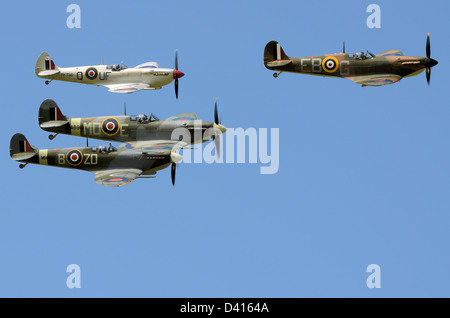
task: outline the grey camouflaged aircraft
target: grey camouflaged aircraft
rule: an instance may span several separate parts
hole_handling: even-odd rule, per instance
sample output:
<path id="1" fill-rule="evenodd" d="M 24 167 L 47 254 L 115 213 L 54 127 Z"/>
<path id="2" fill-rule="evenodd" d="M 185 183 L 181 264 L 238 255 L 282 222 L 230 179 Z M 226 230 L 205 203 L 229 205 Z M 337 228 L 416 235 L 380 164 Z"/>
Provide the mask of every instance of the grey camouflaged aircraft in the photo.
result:
<path id="1" fill-rule="evenodd" d="M 13 160 L 21 162 L 20 168 L 24 168 L 28 163 L 89 171 L 95 173 L 95 182 L 101 185 L 113 187 L 125 185 L 137 178 L 150 178 L 154 176 L 156 172 L 167 167 L 172 163 L 172 182 L 174 185 L 175 179 L 175 171 L 176 163 L 182 159 L 182 156 L 173 151 L 165 152 L 146 150 L 131 150 L 122 146 L 116 148 L 110 145 L 109 147 L 92 147 L 70 148 L 46 149 L 42 150 L 30 145 L 24 135 L 17 133 L 12 138 L 10 144 L 10 155 Z"/>
<path id="2" fill-rule="evenodd" d="M 173 116 L 165 120 L 160 120 L 153 115 L 129 116 L 125 115 L 110 117 L 72 118 L 65 117 L 59 108 L 53 100 L 45 100 L 41 105 L 39 111 L 39 126 L 46 131 L 97 139 L 123 142 L 125 143 L 116 148 L 112 146 L 54 149 L 40 150 L 31 146 L 22 134 L 17 134 L 12 137 L 10 147 L 11 158 L 22 163 L 19 167 L 23 168 L 29 163 L 84 170 L 96 173 L 95 182 L 105 186 L 120 186 L 128 183 L 137 178 L 153 177 L 157 171 L 167 167 L 172 163 L 171 173 L 173 185 L 175 181 L 176 164 L 183 157 L 175 152 L 191 144 L 207 142 L 211 139 L 215 140 L 216 152 L 220 157 L 220 134 L 225 133 L 227 129 L 219 123 L 216 100 L 214 113 L 215 123 L 196 120 L 197 116 L 192 113 L 185 113 Z"/>
<path id="3" fill-rule="evenodd" d="M 106 86 L 110 92 L 121 93 L 131 93 L 142 90 L 156 90 L 174 81 L 176 98 L 178 99 L 178 79 L 184 76 L 184 73 L 178 70 L 178 55 L 176 50 L 175 61 L 175 69 L 164 68 L 160 68 L 157 62 L 148 62 L 137 66 L 133 68 L 129 68 L 123 64 L 105 65 L 83 66 L 62 68 L 57 66 L 47 53 L 43 52 L 39 57 L 35 66 L 35 72 L 38 77 L 48 79 L 44 83 L 48 85 L 53 80 L 64 81 L 102 86 Z"/>
<path id="4" fill-rule="evenodd" d="M 415 76 L 426 70 L 426 76 L 428 84 L 430 84 L 431 68 L 439 63 L 431 57 L 430 38 L 428 33 L 426 45 L 426 57 L 422 57 L 404 56 L 402 52 L 398 50 L 389 50 L 375 55 L 369 52 L 351 53 L 345 53 L 345 42 L 343 46 L 343 53 L 332 54 L 293 58 L 287 56 L 278 42 L 272 41 L 267 44 L 264 51 L 264 64 L 268 70 L 278 71 L 272 75 L 276 78 L 283 72 L 289 72 L 313 75 L 347 78 L 363 86 L 379 86 L 396 83 L 405 77 Z"/>

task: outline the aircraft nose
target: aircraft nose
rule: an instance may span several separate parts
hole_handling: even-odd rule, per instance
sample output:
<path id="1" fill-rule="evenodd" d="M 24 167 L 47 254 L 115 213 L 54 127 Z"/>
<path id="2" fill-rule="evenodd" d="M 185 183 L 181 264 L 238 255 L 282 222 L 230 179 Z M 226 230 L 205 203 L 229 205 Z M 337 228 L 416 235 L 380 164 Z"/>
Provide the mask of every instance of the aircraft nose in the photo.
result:
<path id="1" fill-rule="evenodd" d="M 171 162 L 173 163 L 177 163 L 183 159 L 183 157 L 179 154 L 173 151 L 172 151 L 170 155 Z"/>
<path id="2" fill-rule="evenodd" d="M 173 78 L 176 79 L 183 77 L 185 74 L 183 72 L 176 70 L 174 70 L 173 73 Z"/>
<path id="3" fill-rule="evenodd" d="M 438 61 L 433 59 L 430 59 L 430 66 L 433 67 L 438 64 Z"/>
<path id="4" fill-rule="evenodd" d="M 220 124 L 214 124 L 214 130 L 218 130 L 222 133 L 221 134 L 225 133 L 227 129 L 226 128 L 226 127 Z"/>

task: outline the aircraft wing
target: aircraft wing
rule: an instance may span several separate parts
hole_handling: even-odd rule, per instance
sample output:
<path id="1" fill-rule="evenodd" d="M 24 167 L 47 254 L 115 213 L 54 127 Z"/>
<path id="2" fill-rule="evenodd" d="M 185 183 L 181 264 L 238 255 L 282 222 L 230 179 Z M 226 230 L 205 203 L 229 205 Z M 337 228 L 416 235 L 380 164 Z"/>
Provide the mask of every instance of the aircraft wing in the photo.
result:
<path id="1" fill-rule="evenodd" d="M 389 51 L 385 51 L 376 55 L 377 56 L 403 56 L 403 53 L 399 50 L 387 50 Z"/>
<path id="2" fill-rule="evenodd" d="M 96 175 L 94 180 L 98 184 L 105 186 L 112 187 L 116 187 L 128 184 L 129 183 L 141 175 L 143 171 L 139 169 L 113 169 L 109 170 L 104 170 L 95 172 Z"/>
<path id="3" fill-rule="evenodd" d="M 184 121 L 182 120 L 189 121 L 196 120 L 198 119 L 196 114 L 194 113 L 190 113 L 186 112 L 186 113 L 179 114 L 168 118 L 165 120 L 179 120 Z"/>
<path id="4" fill-rule="evenodd" d="M 363 86 L 379 86 L 396 83 L 402 79 L 402 77 L 398 75 L 394 74 L 386 74 L 382 75 L 380 74 L 376 74 L 378 75 L 373 75 L 357 76 L 351 79 L 355 82 L 355 83 L 360 84 Z"/>
<path id="5" fill-rule="evenodd" d="M 106 85 L 104 86 L 108 87 L 110 92 L 119 93 L 133 93 L 142 90 L 147 89 L 151 89 L 149 84 L 141 83 L 129 83 L 127 84 L 120 84 Z"/>
<path id="6" fill-rule="evenodd" d="M 147 140 L 145 141 L 136 141 L 128 143 L 125 143 L 119 146 L 119 148 L 122 147 L 142 152 L 159 154 L 164 153 L 169 153 L 176 150 L 180 149 L 188 145 L 186 142 L 175 141 L 165 140 Z"/>

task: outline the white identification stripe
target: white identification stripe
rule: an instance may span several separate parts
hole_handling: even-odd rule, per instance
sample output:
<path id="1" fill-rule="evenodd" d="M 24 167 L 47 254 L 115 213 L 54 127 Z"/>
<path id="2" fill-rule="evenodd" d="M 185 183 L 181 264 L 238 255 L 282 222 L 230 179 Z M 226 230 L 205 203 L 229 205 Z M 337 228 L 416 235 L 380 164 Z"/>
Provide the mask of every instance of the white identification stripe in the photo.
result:
<path id="1" fill-rule="evenodd" d="M 48 165 L 48 150 L 46 149 L 44 150 L 39 150 L 38 157 L 39 155 L 39 164 L 44 165 Z"/>
<path id="2" fill-rule="evenodd" d="M 281 47 L 279 43 L 277 43 L 277 48 L 276 52 L 277 56 L 276 55 L 276 60 L 281 60 Z"/>
<path id="3" fill-rule="evenodd" d="M 81 118 L 73 118 L 71 121 L 71 134 L 73 135 L 80 136 L 80 130 L 81 122 Z"/>

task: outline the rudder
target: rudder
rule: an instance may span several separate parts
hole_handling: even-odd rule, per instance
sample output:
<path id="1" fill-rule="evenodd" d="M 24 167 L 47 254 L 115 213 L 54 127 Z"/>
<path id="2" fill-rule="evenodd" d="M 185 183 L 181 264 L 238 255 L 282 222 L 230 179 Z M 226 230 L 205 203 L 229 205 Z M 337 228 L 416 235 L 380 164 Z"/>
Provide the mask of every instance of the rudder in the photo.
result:
<path id="1" fill-rule="evenodd" d="M 58 68 L 55 64 L 54 62 L 49 55 L 45 52 L 43 52 L 39 57 L 36 63 L 35 68 L 35 72 L 37 76 L 52 75 L 58 73 Z"/>
<path id="2" fill-rule="evenodd" d="M 64 116 L 55 101 L 51 99 L 47 99 L 42 102 L 39 109 L 38 119 L 40 128 L 44 128 L 46 125 L 44 124 L 50 125 L 53 127 L 58 127 L 64 125 L 68 122 L 68 117 Z"/>
<path id="3" fill-rule="evenodd" d="M 264 64 L 267 65 L 267 63 L 274 61 L 286 60 L 290 60 L 288 56 L 287 56 L 279 43 L 275 41 L 269 41 L 271 42 L 267 43 L 264 52 Z"/>
<path id="4" fill-rule="evenodd" d="M 11 138 L 10 145 L 10 155 L 13 160 L 17 161 L 21 161 L 29 159 L 33 157 L 37 154 L 38 150 L 36 147 L 31 146 L 26 138 L 23 134 L 17 133 Z"/>

